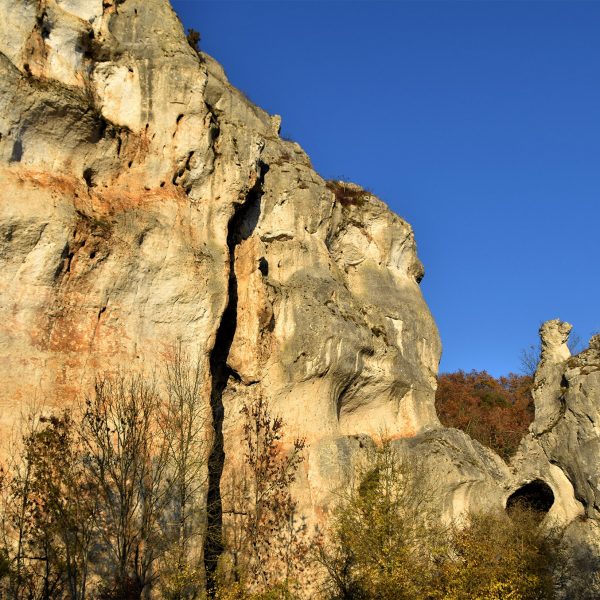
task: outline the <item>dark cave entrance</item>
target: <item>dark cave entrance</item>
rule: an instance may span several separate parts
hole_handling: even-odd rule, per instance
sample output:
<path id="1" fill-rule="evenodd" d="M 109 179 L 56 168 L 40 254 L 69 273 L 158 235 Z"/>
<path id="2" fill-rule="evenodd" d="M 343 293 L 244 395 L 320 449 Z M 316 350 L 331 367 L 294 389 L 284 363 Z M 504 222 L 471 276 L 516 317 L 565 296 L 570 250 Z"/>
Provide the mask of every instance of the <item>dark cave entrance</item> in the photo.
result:
<path id="1" fill-rule="evenodd" d="M 520 487 L 509 496 L 506 503 L 506 510 L 509 516 L 519 510 L 529 510 L 533 512 L 538 516 L 540 521 L 544 518 L 554 503 L 554 494 L 548 484 L 541 480 L 536 479 Z"/>

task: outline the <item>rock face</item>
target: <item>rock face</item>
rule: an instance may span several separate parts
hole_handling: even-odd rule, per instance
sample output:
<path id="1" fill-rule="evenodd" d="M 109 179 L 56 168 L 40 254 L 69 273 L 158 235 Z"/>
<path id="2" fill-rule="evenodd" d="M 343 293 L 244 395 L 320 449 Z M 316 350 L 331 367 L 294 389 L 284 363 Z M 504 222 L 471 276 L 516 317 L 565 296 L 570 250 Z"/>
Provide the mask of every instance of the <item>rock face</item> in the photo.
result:
<path id="1" fill-rule="evenodd" d="M 536 381 L 536 419 L 512 467 L 461 432 L 441 429 L 434 407 L 435 380 L 441 349 L 438 333 L 418 285 L 423 275 L 410 226 L 372 195 L 351 184 L 323 181 L 298 144 L 279 138 L 280 117 L 261 111 L 230 85 L 217 62 L 191 48 L 168 0 L 0 0 L 0 295 L 0 433 L 6 433 L 25 405 L 66 406 L 83 396 L 97 372 L 120 368 L 154 370 L 170 347 L 179 341 L 202 365 L 205 401 L 211 400 L 214 430 L 225 446 L 224 479 L 240 458 L 241 406 L 260 394 L 285 421 L 290 435 L 306 437 L 308 448 L 297 491 L 303 511 L 325 513 L 329 495 L 369 443 L 369 435 L 385 433 L 403 450 L 423 456 L 441 487 L 439 504 L 449 517 L 469 509 L 501 507 L 518 487 L 539 478 L 552 489 L 555 501 L 551 511 L 561 521 L 575 523 L 591 538 L 599 513 L 600 340 L 595 337 L 587 351 L 571 359 L 564 343 L 570 327 L 553 321 L 542 328 L 544 350 Z"/>
<path id="2" fill-rule="evenodd" d="M 280 118 L 263 112 L 230 85 L 217 62 L 191 48 L 167 0 L 1 0 L 0 62 L 0 428 L 6 432 L 23 407 L 32 402 L 52 407 L 66 406 L 84 394 L 97 372 L 123 367 L 152 370 L 177 340 L 198 357 L 204 373 L 206 399 L 212 396 L 216 429 L 223 432 L 226 456 L 234 460 L 239 447 L 240 407 L 248 399 L 262 394 L 286 421 L 290 435 L 306 436 L 310 449 L 304 478 L 320 493 L 319 450 L 342 436 L 383 431 L 397 438 L 440 427 L 434 409 L 435 377 L 441 350 L 438 332 L 418 286 L 423 273 L 410 226 L 375 197 L 349 184 L 324 182 L 298 144 L 279 138 Z"/>
<path id="3" fill-rule="evenodd" d="M 525 480 L 541 479 L 550 485 L 556 498 L 556 518 L 567 523 L 579 517 L 597 519 L 600 515 L 599 461 L 600 453 L 600 336 L 593 336 L 589 348 L 572 358 L 566 344 L 572 326 L 557 320 L 545 322 L 540 330 L 542 353 L 534 381 L 535 420 L 530 427 L 530 432 L 522 441 L 513 463 L 519 476 Z"/>
<path id="4" fill-rule="evenodd" d="M 587 349 L 572 358 L 566 344 L 572 326 L 559 320 L 547 321 L 541 328 L 542 353 L 534 381 L 535 418 L 513 461 L 515 484 L 519 486 L 532 481 L 543 481 L 550 487 L 554 496 L 554 503 L 548 516 L 566 527 L 565 537 L 574 547 L 581 571 L 598 569 L 600 562 L 600 335 L 593 336 Z M 597 590 L 569 590 L 566 597 L 596 597 Z"/>

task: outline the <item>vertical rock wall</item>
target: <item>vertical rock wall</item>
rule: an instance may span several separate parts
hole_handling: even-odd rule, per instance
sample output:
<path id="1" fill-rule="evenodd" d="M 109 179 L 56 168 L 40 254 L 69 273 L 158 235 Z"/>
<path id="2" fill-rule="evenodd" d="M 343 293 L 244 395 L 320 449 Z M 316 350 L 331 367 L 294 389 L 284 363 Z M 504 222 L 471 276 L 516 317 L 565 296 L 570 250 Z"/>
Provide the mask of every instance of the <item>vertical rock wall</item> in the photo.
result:
<path id="1" fill-rule="evenodd" d="M 550 513 L 570 525 L 575 537 L 595 539 L 599 505 L 599 340 L 594 338 L 588 350 L 571 359 L 564 344 L 569 327 L 553 321 L 542 328 L 544 351 L 536 379 L 536 420 L 511 466 L 461 432 L 441 429 L 434 410 L 435 379 L 441 350 L 438 332 L 418 286 L 423 273 L 410 226 L 372 195 L 350 184 L 324 182 L 298 144 L 279 138 L 280 118 L 263 112 L 229 84 L 219 64 L 189 47 L 181 25 L 166 0 L 0 0 L 0 273 L 0 429 L 4 438 L 23 408 L 35 403 L 57 409 L 82 399 L 97 372 L 120 368 L 153 371 L 177 340 L 198 358 L 204 374 L 203 400 L 211 403 L 214 431 L 223 444 L 212 457 L 218 464 L 211 486 L 215 494 L 239 464 L 243 404 L 261 395 L 286 422 L 289 435 L 306 437 L 308 448 L 297 491 L 303 510 L 327 511 L 331 492 L 370 443 L 368 435 L 384 434 L 398 439 L 398 448 L 423 457 L 440 490 L 439 504 L 449 517 L 469 509 L 501 507 L 518 487 L 538 479 L 548 483 L 556 499 Z"/>
<path id="2" fill-rule="evenodd" d="M 410 226 L 373 196 L 355 187 L 351 203 L 319 176 L 298 144 L 279 138 L 280 119 L 263 112 L 228 83 L 221 67 L 207 55 L 200 56 L 188 45 L 181 25 L 166 0 L 0 0 L 3 19 L 0 24 L 0 403 L 0 428 L 6 433 L 23 408 L 34 402 L 57 409 L 82 399 L 97 372 L 121 368 L 154 371 L 177 340 L 198 357 L 204 373 L 204 400 L 212 398 L 214 426 L 224 437 L 225 470 L 240 460 L 241 405 L 261 394 L 284 419 L 290 436 L 306 436 L 309 450 L 301 495 L 307 505 L 328 486 L 317 466 L 321 450 L 341 436 L 383 432 L 399 438 L 439 427 L 433 403 L 440 344 L 438 332 L 419 288 L 422 271 Z"/>

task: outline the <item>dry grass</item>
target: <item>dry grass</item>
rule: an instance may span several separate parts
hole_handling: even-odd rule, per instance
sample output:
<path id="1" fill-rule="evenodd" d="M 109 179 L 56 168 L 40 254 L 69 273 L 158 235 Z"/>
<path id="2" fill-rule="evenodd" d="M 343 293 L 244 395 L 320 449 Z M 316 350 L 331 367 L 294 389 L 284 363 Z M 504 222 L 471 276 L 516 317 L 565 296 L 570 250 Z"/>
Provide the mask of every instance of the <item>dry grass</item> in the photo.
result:
<path id="1" fill-rule="evenodd" d="M 330 180 L 326 182 L 327 188 L 333 192 L 337 201 L 344 207 L 356 206 L 359 207 L 364 205 L 370 193 L 365 190 L 356 184 L 334 180 Z"/>

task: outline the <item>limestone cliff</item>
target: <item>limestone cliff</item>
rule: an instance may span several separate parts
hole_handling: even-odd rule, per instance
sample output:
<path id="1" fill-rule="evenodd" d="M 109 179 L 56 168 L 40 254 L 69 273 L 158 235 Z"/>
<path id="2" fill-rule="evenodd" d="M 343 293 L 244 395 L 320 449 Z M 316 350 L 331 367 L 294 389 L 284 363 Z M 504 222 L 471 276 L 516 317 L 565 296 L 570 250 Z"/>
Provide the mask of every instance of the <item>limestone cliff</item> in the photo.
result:
<path id="1" fill-rule="evenodd" d="M 545 322 L 540 329 L 542 353 L 534 381 L 535 419 L 512 462 L 515 476 L 514 488 L 536 482 L 542 482 L 550 488 L 553 503 L 547 517 L 566 527 L 565 538 L 572 545 L 578 570 L 582 572 L 599 570 L 600 560 L 600 335 L 593 336 L 587 349 L 572 357 L 566 344 L 572 325 L 556 320 Z M 593 598 L 598 591 L 578 587 L 582 582 L 573 582 L 566 592 L 567 598 Z"/>
<path id="2" fill-rule="evenodd" d="M 50 407 L 65 406 L 83 396 L 97 372 L 118 368 L 154 370 L 170 347 L 179 341 L 199 359 L 204 375 L 204 398 L 211 401 L 216 436 L 223 439 L 226 459 L 210 485 L 218 486 L 222 474 L 239 460 L 240 408 L 246 400 L 261 394 L 285 420 L 289 434 L 306 437 L 309 450 L 299 494 L 306 509 L 322 502 L 332 486 L 321 458 L 339 460 L 327 450 L 348 435 L 385 432 L 399 438 L 439 427 L 433 404 L 440 345 L 438 333 L 418 285 L 423 273 L 410 226 L 375 197 L 351 184 L 324 182 L 298 144 L 279 137 L 280 118 L 263 112 L 229 84 L 221 67 L 207 55 L 200 55 L 187 43 L 182 25 L 166 0 L 1 0 L 0 47 L 0 427 L 6 432 L 22 407 L 34 401 Z"/>
<path id="3" fill-rule="evenodd" d="M 290 434 L 307 437 L 308 453 L 298 491 L 305 509 L 327 507 L 327 497 L 364 446 L 364 433 L 411 439 L 397 445 L 425 457 L 441 486 L 440 504 L 450 516 L 469 508 L 501 507 L 519 486 L 540 477 L 559 499 L 551 510 L 568 522 L 584 514 L 598 522 L 599 418 L 598 339 L 579 357 L 569 358 L 563 346 L 565 327 L 548 325 L 542 362 L 536 381 L 536 420 L 512 467 L 459 431 L 441 429 L 434 408 L 435 379 L 441 350 L 437 329 L 418 286 L 423 273 L 410 226 L 377 198 L 351 184 L 323 181 L 299 145 L 279 137 L 280 118 L 263 112 L 229 84 L 219 63 L 189 47 L 181 24 L 166 0 L 0 0 L 0 295 L 0 431 L 6 432 L 22 407 L 36 400 L 50 407 L 65 406 L 83 395 L 98 371 L 117 367 L 152 370 L 177 340 L 197 356 L 203 370 L 204 398 L 211 401 L 214 431 L 225 447 L 224 477 L 238 455 L 242 403 L 261 394 L 286 421 Z"/>
<path id="4" fill-rule="evenodd" d="M 352 433 L 384 426 L 393 434 L 413 433 L 437 424 L 432 402 L 440 346 L 437 331 L 419 289 L 420 267 L 410 226 L 366 192 L 354 206 L 341 203 L 313 168 L 299 145 L 279 138 L 278 122 L 230 87 L 220 66 L 207 56 L 201 57 L 187 44 L 181 24 L 166 1 L 105 2 L 90 0 L 24 2 L 3 0 L 1 33 L 0 150 L 2 189 L 2 299 L 1 338 L 2 420 L 5 425 L 19 401 L 39 395 L 49 402 L 63 403 L 78 394 L 99 367 L 126 361 L 148 366 L 159 359 L 161 348 L 179 338 L 198 351 L 205 366 L 207 390 L 211 384 L 211 353 L 235 376 L 235 395 L 257 384 L 306 435 Z"/>

